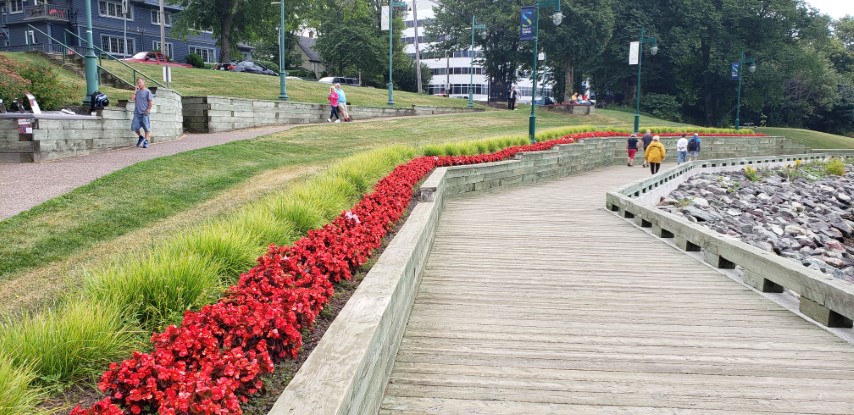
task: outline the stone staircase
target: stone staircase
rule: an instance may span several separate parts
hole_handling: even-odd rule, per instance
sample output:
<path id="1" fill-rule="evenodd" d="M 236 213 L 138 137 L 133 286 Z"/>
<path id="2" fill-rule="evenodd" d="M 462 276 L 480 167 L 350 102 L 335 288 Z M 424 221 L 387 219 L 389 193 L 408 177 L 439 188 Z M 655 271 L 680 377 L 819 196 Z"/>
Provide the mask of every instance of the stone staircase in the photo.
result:
<path id="1" fill-rule="evenodd" d="M 63 68 L 85 78 L 85 62 L 83 58 L 75 54 L 70 54 L 65 57 L 65 61 L 63 64 L 63 56 L 60 54 L 47 53 L 39 51 L 37 53 L 47 57 L 58 64 Z M 99 69 L 99 84 L 104 84 L 119 89 L 133 90 L 133 86 L 129 84 L 117 76 L 103 69 Z"/>

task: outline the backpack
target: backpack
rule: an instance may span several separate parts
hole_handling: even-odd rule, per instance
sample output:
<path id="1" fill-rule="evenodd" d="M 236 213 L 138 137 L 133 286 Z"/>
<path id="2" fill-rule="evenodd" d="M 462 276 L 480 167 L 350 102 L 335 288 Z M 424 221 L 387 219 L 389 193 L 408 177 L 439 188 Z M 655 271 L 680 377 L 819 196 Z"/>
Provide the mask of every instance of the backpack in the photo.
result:
<path id="1" fill-rule="evenodd" d="M 699 151 L 699 141 L 697 138 L 693 137 L 688 142 L 687 150 L 690 151 Z"/>
<path id="2" fill-rule="evenodd" d="M 108 98 L 105 94 L 95 90 L 91 96 L 90 103 L 90 112 L 103 108 L 109 105 L 109 101 Z"/>

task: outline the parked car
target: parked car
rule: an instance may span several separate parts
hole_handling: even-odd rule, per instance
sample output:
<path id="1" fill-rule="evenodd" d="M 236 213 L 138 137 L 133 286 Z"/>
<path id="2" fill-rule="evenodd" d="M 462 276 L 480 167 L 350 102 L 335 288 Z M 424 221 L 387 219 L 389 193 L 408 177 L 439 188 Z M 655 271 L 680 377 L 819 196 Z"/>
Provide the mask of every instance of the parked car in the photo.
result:
<path id="1" fill-rule="evenodd" d="M 357 78 L 337 77 L 327 77 L 321 78 L 317 81 L 321 83 L 333 84 L 338 83 L 343 85 L 360 86 L 359 80 Z"/>
<path id="2" fill-rule="evenodd" d="M 233 70 L 237 63 L 236 61 L 233 61 L 229 63 L 216 63 L 213 67 L 214 70 L 230 71 Z"/>
<path id="3" fill-rule="evenodd" d="M 249 61 L 241 61 L 236 63 L 231 71 L 236 72 L 241 72 L 261 74 L 274 76 L 278 76 L 278 73 L 257 63 Z"/>
<path id="4" fill-rule="evenodd" d="M 192 68 L 192 65 L 173 62 L 169 61 L 167 57 L 160 52 L 148 51 L 144 51 L 136 54 L 129 58 L 121 59 L 121 61 L 133 63 L 141 63 L 161 65 L 179 67 Z"/>

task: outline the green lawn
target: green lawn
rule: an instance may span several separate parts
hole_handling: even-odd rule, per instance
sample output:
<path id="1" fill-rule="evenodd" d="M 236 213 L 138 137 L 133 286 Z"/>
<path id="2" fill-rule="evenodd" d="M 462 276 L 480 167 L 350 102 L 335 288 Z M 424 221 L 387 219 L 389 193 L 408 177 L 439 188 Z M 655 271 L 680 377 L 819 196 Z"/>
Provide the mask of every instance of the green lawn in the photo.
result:
<path id="1" fill-rule="evenodd" d="M 820 132 L 811 130 L 788 128 L 780 128 L 764 127 L 756 130 L 765 134 L 775 136 L 784 136 L 806 146 L 807 148 L 816 149 L 849 149 L 854 148 L 854 138 Z"/>
<path id="2" fill-rule="evenodd" d="M 184 96 L 220 96 L 268 100 L 278 100 L 280 86 L 278 77 L 273 76 L 202 69 L 175 67 L 173 71 L 171 87 Z M 326 103 L 330 85 L 316 82 L 297 79 L 287 79 L 287 92 L 290 100 L 295 102 Z M 451 107 L 467 107 L 467 100 L 461 99 L 437 97 L 401 91 L 394 91 L 395 107 L 407 108 L 413 105 L 427 105 Z M 344 86 L 348 101 L 358 106 L 386 107 L 388 100 L 387 90 L 370 87 L 350 87 Z M 132 67 L 159 81 L 162 77 L 160 66 L 145 64 L 131 64 Z M 124 79 L 132 79 L 132 72 L 117 62 L 105 62 L 103 66 Z"/>

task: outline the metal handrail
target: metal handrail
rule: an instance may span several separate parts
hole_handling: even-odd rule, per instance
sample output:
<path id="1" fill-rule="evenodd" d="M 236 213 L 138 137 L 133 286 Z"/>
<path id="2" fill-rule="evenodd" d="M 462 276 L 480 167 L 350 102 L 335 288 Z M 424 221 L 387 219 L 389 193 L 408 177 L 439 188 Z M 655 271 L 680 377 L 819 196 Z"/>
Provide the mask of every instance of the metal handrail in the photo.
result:
<path id="1" fill-rule="evenodd" d="M 132 67 L 115 56 L 94 45 L 91 45 L 94 50 L 98 51 L 101 55 L 105 55 L 115 61 L 119 63 L 132 71 L 134 81 L 137 77 L 137 73 L 159 87 L 166 88 L 163 84 L 141 72 Z M 78 39 L 85 44 L 88 43 L 86 40 L 67 29 L 65 31 Z M 99 59 L 100 61 L 100 54 Z"/>
<path id="2" fill-rule="evenodd" d="M 63 54 L 63 58 L 68 51 L 70 51 L 81 58 L 85 59 L 85 56 L 76 50 L 68 46 L 64 43 L 52 37 L 46 33 L 39 29 L 29 24 L 27 26 L 31 29 L 36 31 L 58 44 L 64 49 Z M 105 72 L 124 83 L 131 87 L 133 87 L 135 84 L 127 81 L 100 65 L 97 66 L 99 70 Z"/>

